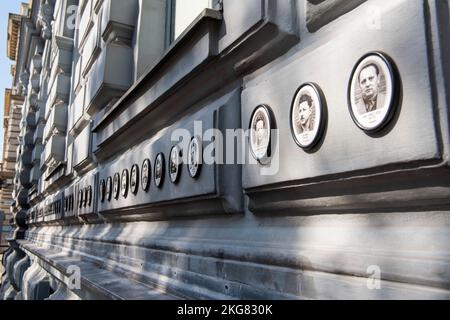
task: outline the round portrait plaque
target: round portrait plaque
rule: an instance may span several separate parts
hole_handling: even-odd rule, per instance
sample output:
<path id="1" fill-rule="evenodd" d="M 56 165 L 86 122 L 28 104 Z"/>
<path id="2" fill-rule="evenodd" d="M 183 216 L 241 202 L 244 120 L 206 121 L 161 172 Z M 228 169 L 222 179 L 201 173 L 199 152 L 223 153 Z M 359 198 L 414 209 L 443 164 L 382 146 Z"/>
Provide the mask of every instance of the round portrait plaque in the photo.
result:
<path id="1" fill-rule="evenodd" d="M 80 189 L 78 193 L 78 208 L 81 209 L 83 205 L 83 197 L 84 195 L 83 190 Z"/>
<path id="2" fill-rule="evenodd" d="M 114 175 L 113 184 L 113 197 L 116 199 L 118 199 L 120 194 L 120 175 L 121 174 L 117 173 Z"/>
<path id="3" fill-rule="evenodd" d="M 291 125 L 291 131 L 295 141 L 300 147 L 306 150 L 309 150 L 315 147 L 320 140 L 324 132 L 326 109 L 325 100 L 319 87 L 312 83 L 305 83 L 297 91 L 292 102 L 290 119 Z"/>
<path id="4" fill-rule="evenodd" d="M 197 137 L 193 137 L 190 142 L 190 143 L 188 147 L 188 171 L 191 177 L 193 178 L 197 178 L 200 172 L 202 163 L 202 147 L 201 140 Z"/>
<path id="5" fill-rule="evenodd" d="M 149 159 L 145 159 L 143 162 L 141 168 L 142 166 L 141 179 L 142 189 L 147 192 L 148 191 L 150 187 L 151 175 L 151 164 Z"/>
<path id="6" fill-rule="evenodd" d="M 398 100 L 400 88 L 396 68 L 394 64 L 390 58 L 384 54 L 377 52 L 371 52 L 362 57 L 357 63 L 352 73 L 348 91 L 349 109 L 353 120 L 359 128 L 368 133 L 374 133 L 383 129 L 389 122 L 392 118 L 398 106 Z"/>
<path id="7" fill-rule="evenodd" d="M 92 203 L 92 188 L 93 187 L 89 186 L 87 188 L 87 206 L 90 207 Z"/>
<path id="8" fill-rule="evenodd" d="M 69 211 L 73 211 L 74 207 L 74 196 L 72 193 L 69 198 Z"/>
<path id="9" fill-rule="evenodd" d="M 132 167 L 131 171 L 130 182 L 130 189 L 133 194 L 136 195 L 138 191 L 139 183 L 139 168 L 137 164 L 134 164 Z"/>
<path id="10" fill-rule="evenodd" d="M 88 189 L 86 188 L 84 188 L 83 193 L 84 191 L 83 202 L 83 207 L 86 208 L 88 200 Z"/>
<path id="11" fill-rule="evenodd" d="M 270 146 L 271 142 L 271 130 L 274 129 L 273 125 L 272 115 L 270 110 L 268 106 L 264 105 L 259 105 L 254 111 L 251 117 L 250 126 L 250 149 L 252 154 L 254 158 L 260 162 L 262 162 L 267 159 L 271 157 L 271 150 Z"/>
<path id="12" fill-rule="evenodd" d="M 182 152 L 180 147 L 178 146 L 173 146 L 170 152 L 169 165 L 169 173 L 170 179 L 172 183 L 177 183 L 179 179 L 181 174 L 182 156 Z"/>
<path id="13" fill-rule="evenodd" d="M 109 201 L 111 201 L 112 197 L 112 178 L 110 177 L 108 177 L 106 181 L 106 199 Z"/>
<path id="14" fill-rule="evenodd" d="M 156 158 L 155 160 L 154 167 L 154 179 L 155 185 L 159 188 L 161 188 L 164 180 L 164 157 L 163 153 L 159 153 Z"/>
<path id="15" fill-rule="evenodd" d="M 123 197 L 126 197 L 128 193 L 129 181 L 129 171 L 126 169 L 125 168 L 122 172 L 121 183 L 121 193 Z"/>
<path id="16" fill-rule="evenodd" d="M 106 193 L 106 183 L 104 179 L 103 178 L 100 182 L 99 188 L 100 190 L 100 201 L 103 203 L 105 201 Z"/>

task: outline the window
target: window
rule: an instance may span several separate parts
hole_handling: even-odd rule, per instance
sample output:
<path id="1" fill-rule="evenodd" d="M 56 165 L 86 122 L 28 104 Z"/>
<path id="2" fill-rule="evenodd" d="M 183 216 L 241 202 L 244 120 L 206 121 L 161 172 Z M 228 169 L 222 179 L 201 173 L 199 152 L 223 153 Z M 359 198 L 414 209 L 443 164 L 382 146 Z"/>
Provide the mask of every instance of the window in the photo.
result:
<path id="1" fill-rule="evenodd" d="M 78 24 L 78 43 L 79 49 L 82 49 L 89 31 L 91 30 L 89 29 L 93 26 L 92 13 L 92 1 L 90 0 L 86 0 L 81 4 L 81 9 L 79 13 L 80 14 Z"/>
<path id="2" fill-rule="evenodd" d="M 205 8 L 214 8 L 219 1 L 220 0 L 172 0 L 172 40 L 176 40 L 186 29 Z"/>
<path id="3" fill-rule="evenodd" d="M 139 17 L 136 29 L 135 40 L 137 44 L 134 48 L 134 58 L 135 72 L 134 77 L 135 81 L 141 77 L 166 51 L 171 44 L 176 40 L 197 17 L 205 8 L 217 9 L 221 0 L 143 0 L 139 2 Z"/>

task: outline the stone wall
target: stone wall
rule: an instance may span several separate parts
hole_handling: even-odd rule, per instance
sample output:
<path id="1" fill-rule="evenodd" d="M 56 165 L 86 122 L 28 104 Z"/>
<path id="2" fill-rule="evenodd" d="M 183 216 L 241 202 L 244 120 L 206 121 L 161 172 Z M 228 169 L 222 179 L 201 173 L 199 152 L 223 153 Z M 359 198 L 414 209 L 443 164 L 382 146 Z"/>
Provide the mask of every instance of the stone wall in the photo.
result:
<path id="1" fill-rule="evenodd" d="M 68 62 L 61 57 L 59 70 L 71 81 L 62 81 L 55 98 L 42 101 L 53 110 L 66 105 L 67 121 L 55 115 L 41 120 L 47 128 L 42 140 L 46 150 L 39 163 L 44 178 L 33 199 L 20 204 L 26 223 L 17 223 L 24 236 L 17 236 L 5 260 L 7 282 L 2 291 L 7 299 L 450 299 L 450 246 L 448 139 L 449 64 L 448 58 L 449 10 L 447 1 L 371 0 L 364 1 L 318 0 L 225 0 L 202 12 L 193 23 L 152 62 L 143 60 L 148 43 L 140 47 L 139 41 L 153 41 L 161 48 L 161 35 L 145 38 L 139 20 L 140 1 L 124 9 L 115 1 L 81 1 L 79 30 L 55 47 L 45 36 L 43 58 L 47 51 L 73 49 L 72 68 L 63 68 Z M 380 125 L 368 129 L 360 124 L 353 108 L 351 85 L 358 62 L 368 55 L 383 58 L 386 101 L 386 117 L 372 115 Z M 302 147 L 291 128 L 291 112 L 297 92 L 306 83 L 317 89 L 322 119 L 314 146 Z M 261 105 L 273 130 L 264 156 L 258 159 L 249 139 L 243 145 L 244 163 L 238 163 L 240 147 L 222 149 L 219 138 L 211 139 L 212 128 L 224 134 L 230 129 L 248 129 Z M 206 152 L 211 145 L 217 147 L 213 159 L 228 159 L 234 164 L 203 163 L 197 176 L 185 162 L 182 166 L 170 165 L 173 147 L 183 144 L 171 135 L 185 132 L 185 142 L 197 137 Z M 155 167 L 161 153 L 165 158 L 161 185 L 156 179 Z M 54 66 L 43 63 L 42 79 L 51 74 Z"/>

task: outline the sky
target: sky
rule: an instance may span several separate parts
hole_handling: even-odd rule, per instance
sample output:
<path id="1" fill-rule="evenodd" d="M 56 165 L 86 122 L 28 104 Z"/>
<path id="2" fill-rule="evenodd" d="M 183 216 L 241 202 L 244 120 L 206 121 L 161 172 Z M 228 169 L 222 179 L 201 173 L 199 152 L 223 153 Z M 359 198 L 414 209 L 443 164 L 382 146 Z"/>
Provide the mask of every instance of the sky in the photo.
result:
<path id="1" fill-rule="evenodd" d="M 1 128 L 0 133 L 0 155 L 4 154 L 3 153 L 3 133 L 4 135 L 3 127 L 4 105 L 4 93 L 6 88 L 10 88 L 12 83 L 12 77 L 10 74 L 10 69 L 13 62 L 7 56 L 7 37 L 8 15 L 10 13 L 18 13 L 20 10 L 20 2 L 29 2 L 26 0 L 0 0 L 0 120 L 0 124 Z"/>

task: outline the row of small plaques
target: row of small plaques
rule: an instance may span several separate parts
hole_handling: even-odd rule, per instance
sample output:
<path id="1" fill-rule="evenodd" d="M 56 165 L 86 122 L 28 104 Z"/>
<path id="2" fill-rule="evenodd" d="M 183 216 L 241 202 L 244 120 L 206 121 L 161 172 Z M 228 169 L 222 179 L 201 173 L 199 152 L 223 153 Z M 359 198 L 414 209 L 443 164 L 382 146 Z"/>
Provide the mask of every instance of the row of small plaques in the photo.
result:
<path id="1" fill-rule="evenodd" d="M 356 64 L 351 75 L 348 87 L 348 106 L 351 117 L 357 126 L 368 134 L 378 133 L 386 127 L 392 119 L 398 107 L 400 92 L 400 79 L 396 66 L 391 58 L 381 52 L 370 52 L 362 57 Z M 312 83 L 305 83 L 298 88 L 291 104 L 290 125 L 292 135 L 297 145 L 307 151 L 314 149 L 322 139 L 327 119 L 327 109 L 325 97 L 319 85 Z M 275 129 L 275 117 L 270 107 L 266 105 L 259 105 L 253 112 L 250 123 L 250 146 L 253 157 L 262 163 L 271 156 L 271 130 Z"/>
<path id="2" fill-rule="evenodd" d="M 151 176 L 151 160 L 145 159 L 142 164 L 140 170 L 138 165 L 134 164 L 131 169 L 131 175 L 127 169 L 122 170 L 122 175 L 116 173 L 113 178 L 109 177 L 100 181 L 100 202 L 111 201 L 113 197 L 116 201 L 121 195 L 126 198 L 130 189 L 131 193 L 135 195 L 138 193 L 139 185 L 139 177 L 143 191 L 148 192 L 150 188 Z M 202 159 L 202 146 L 201 141 L 198 137 L 193 137 L 190 142 L 188 148 L 188 162 L 187 166 L 189 174 L 195 180 L 200 174 Z M 182 149 L 177 145 L 172 147 L 170 154 L 168 170 L 170 181 L 174 184 L 178 183 L 181 175 L 182 165 Z M 165 157 L 163 153 L 159 153 L 156 157 L 154 163 L 154 170 L 153 175 L 154 179 L 154 183 L 157 188 L 162 188 L 165 176 Z M 142 173 L 139 175 L 139 171 Z"/>
<path id="3" fill-rule="evenodd" d="M 88 207 L 90 207 L 92 203 L 92 187 L 90 186 L 84 188 L 79 190 L 78 195 L 78 208 L 80 209 Z"/>
<path id="4" fill-rule="evenodd" d="M 74 198 L 73 194 L 70 195 L 65 197 L 64 202 L 65 200 L 65 204 L 64 206 L 65 212 L 72 211 L 74 210 Z"/>
<path id="5" fill-rule="evenodd" d="M 89 186 L 83 189 L 79 190 L 78 199 L 78 203 L 77 205 L 79 209 L 88 207 L 86 206 L 91 206 L 92 202 L 92 188 L 93 187 Z M 64 211 L 66 212 L 73 211 L 74 209 L 74 197 L 72 193 L 71 195 L 64 197 Z M 61 201 L 59 200 L 51 204 L 53 208 L 55 214 L 57 214 L 61 213 Z"/>
<path id="6" fill-rule="evenodd" d="M 52 209 L 48 211 L 52 212 L 52 214 L 61 214 L 61 210 L 62 208 L 61 204 L 61 200 L 58 200 L 49 205 Z M 48 213 L 47 215 L 49 215 Z"/>

